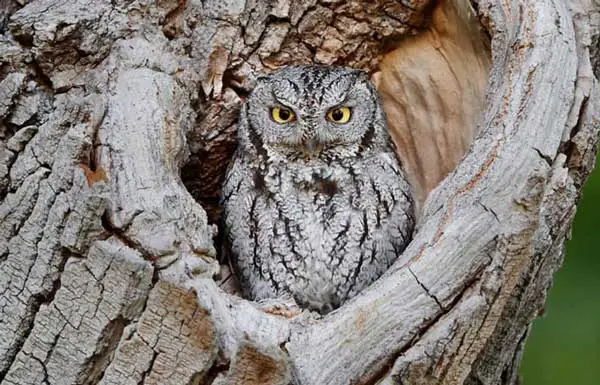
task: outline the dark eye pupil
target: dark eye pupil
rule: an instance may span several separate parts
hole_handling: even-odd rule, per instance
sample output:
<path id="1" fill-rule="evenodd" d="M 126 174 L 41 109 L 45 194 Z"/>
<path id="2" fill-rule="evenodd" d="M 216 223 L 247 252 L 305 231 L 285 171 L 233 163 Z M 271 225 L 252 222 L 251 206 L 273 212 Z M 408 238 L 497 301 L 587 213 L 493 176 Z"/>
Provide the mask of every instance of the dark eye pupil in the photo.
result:
<path id="1" fill-rule="evenodd" d="M 344 115 L 342 111 L 339 109 L 337 109 L 333 111 L 331 116 L 334 121 L 338 121 L 342 120 Z"/>
<path id="2" fill-rule="evenodd" d="M 279 115 L 282 120 L 288 120 L 290 117 L 290 112 L 288 110 L 282 109 L 281 111 L 280 109 Z"/>

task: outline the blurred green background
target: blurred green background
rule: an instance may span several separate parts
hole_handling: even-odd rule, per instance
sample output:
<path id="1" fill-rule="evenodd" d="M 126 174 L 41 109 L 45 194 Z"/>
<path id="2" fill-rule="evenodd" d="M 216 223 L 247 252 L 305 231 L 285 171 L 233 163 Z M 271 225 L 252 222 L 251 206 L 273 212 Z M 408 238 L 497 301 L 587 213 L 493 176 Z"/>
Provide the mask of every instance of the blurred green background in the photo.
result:
<path id="1" fill-rule="evenodd" d="M 526 344 L 524 356 L 520 371 L 522 385 L 600 385 L 600 161 L 598 161 L 595 170 L 584 188 L 583 197 L 579 204 L 573 227 L 572 240 L 568 241 L 566 257 L 562 267 L 554 276 L 554 283 L 547 299 L 544 316 L 536 320 Z"/>

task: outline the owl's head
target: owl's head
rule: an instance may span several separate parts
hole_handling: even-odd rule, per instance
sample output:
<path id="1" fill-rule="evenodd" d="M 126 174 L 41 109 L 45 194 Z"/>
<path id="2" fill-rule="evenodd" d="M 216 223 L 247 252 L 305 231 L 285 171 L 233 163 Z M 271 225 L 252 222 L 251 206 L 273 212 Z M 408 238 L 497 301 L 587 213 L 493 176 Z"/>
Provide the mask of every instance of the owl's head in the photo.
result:
<path id="1" fill-rule="evenodd" d="M 332 160 L 368 154 L 387 145 L 388 141 L 384 115 L 377 92 L 365 72 L 351 68 L 316 66 L 294 66 L 281 69 L 265 77 L 258 78 L 255 88 L 248 98 L 241 112 L 239 128 L 239 142 L 243 150 L 271 157 L 277 157 L 297 160 L 318 159 Z"/>

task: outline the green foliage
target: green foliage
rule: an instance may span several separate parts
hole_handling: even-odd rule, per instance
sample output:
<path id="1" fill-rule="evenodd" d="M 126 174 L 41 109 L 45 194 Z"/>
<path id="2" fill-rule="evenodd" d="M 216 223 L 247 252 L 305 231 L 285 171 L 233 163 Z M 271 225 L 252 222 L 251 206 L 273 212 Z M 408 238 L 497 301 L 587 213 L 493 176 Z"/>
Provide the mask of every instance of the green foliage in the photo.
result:
<path id="1" fill-rule="evenodd" d="M 554 283 L 547 300 L 544 316 L 536 320 L 527 342 L 520 373 L 523 385 L 600 385 L 600 160 L 595 171 L 584 189 L 583 198 L 579 205 L 573 228 L 573 239 L 567 243 L 567 252 L 563 267 L 555 274 Z"/>

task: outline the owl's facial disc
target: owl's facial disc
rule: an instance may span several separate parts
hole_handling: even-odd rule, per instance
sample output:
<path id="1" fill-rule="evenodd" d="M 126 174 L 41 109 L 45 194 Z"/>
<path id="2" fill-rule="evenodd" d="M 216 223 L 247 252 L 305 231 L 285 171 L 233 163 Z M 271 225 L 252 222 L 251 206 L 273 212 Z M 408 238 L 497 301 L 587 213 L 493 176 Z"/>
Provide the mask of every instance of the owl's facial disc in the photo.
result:
<path id="1" fill-rule="evenodd" d="M 358 153 L 374 135 L 374 123 L 383 121 L 374 88 L 369 82 L 364 72 L 347 68 L 335 67 L 309 67 L 287 67 L 261 79 L 249 98 L 247 115 L 251 128 L 261 140 L 264 145 L 280 155 L 294 159 L 324 157 L 328 159 L 347 157 Z"/>

